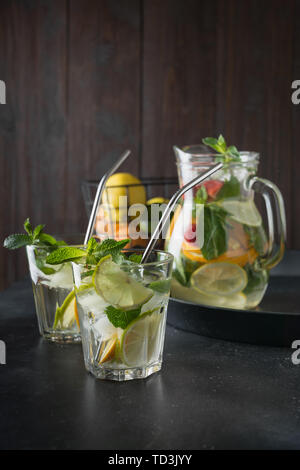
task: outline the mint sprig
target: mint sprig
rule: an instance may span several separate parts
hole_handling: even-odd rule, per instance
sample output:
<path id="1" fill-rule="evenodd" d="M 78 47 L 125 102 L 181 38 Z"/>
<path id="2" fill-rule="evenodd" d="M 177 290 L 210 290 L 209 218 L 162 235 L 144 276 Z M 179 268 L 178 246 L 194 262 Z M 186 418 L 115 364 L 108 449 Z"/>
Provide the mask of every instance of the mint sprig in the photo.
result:
<path id="1" fill-rule="evenodd" d="M 60 245 L 66 243 L 63 241 L 58 241 L 50 235 L 45 233 L 43 230 L 45 226 L 44 224 L 40 224 L 33 229 L 31 224 L 29 218 L 27 218 L 24 223 L 25 234 L 13 234 L 8 236 L 4 241 L 3 246 L 11 250 L 17 249 L 25 246 L 32 245 L 42 246 L 47 245 L 47 246 L 55 248 Z"/>
<path id="2" fill-rule="evenodd" d="M 226 142 L 223 136 L 220 133 L 218 139 L 211 137 L 207 137 L 201 140 L 205 145 L 217 151 L 220 155 L 216 157 L 216 161 L 226 164 L 233 162 L 241 162 L 241 157 L 239 152 L 235 146 L 231 145 L 232 146 L 227 146 Z"/>
<path id="3" fill-rule="evenodd" d="M 121 263 L 124 258 L 121 252 L 129 242 L 131 240 L 127 239 L 117 241 L 113 239 L 105 239 L 93 250 L 92 254 L 95 258 L 97 263 L 101 260 L 100 259 L 108 255 L 112 255 L 112 260 L 116 263 Z"/>
<path id="4" fill-rule="evenodd" d="M 108 255 L 111 255 L 114 262 L 121 263 L 124 258 L 121 252 L 124 247 L 128 244 L 129 240 L 127 239 L 119 241 L 111 239 L 107 239 L 99 243 L 95 238 L 91 238 L 88 242 L 86 249 L 80 249 L 82 248 L 63 246 L 65 247 L 58 247 L 46 257 L 46 263 L 53 265 L 71 261 L 82 261 L 89 270 L 87 275 L 92 275 L 93 271 L 92 267 L 96 265 L 100 260 L 102 258 Z"/>
<path id="5" fill-rule="evenodd" d="M 119 310 L 111 305 L 107 307 L 106 306 L 105 312 L 109 320 L 116 328 L 120 328 L 125 329 L 129 324 L 133 320 L 141 313 L 141 307 L 136 308 L 138 309 L 129 310 L 125 311 L 126 310 Z"/>

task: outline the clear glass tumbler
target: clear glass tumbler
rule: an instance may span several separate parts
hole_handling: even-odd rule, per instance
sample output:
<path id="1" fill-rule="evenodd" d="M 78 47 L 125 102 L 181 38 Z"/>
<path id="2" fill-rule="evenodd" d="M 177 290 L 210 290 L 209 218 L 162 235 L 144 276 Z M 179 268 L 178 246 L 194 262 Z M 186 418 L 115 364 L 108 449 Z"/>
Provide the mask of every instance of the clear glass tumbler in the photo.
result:
<path id="1" fill-rule="evenodd" d="M 77 304 L 78 308 L 84 358 L 86 369 L 97 378 L 121 381 L 140 378 L 145 378 L 161 369 L 165 332 L 167 309 L 169 298 L 173 256 L 166 252 L 160 251 L 153 252 L 148 262 L 142 265 L 129 259 L 133 252 L 129 250 L 124 250 L 125 258 L 121 264 L 114 263 L 110 255 L 105 257 L 94 267 L 72 263 Z"/>
<path id="2" fill-rule="evenodd" d="M 63 263 L 58 265 L 48 265 L 45 260 L 50 252 L 51 247 L 47 246 L 36 246 L 32 245 L 27 247 L 27 255 L 32 283 L 36 310 L 40 334 L 46 339 L 54 342 L 73 343 L 80 342 L 81 338 L 75 294 L 73 287 L 73 280 L 72 267 L 70 262 Z"/>

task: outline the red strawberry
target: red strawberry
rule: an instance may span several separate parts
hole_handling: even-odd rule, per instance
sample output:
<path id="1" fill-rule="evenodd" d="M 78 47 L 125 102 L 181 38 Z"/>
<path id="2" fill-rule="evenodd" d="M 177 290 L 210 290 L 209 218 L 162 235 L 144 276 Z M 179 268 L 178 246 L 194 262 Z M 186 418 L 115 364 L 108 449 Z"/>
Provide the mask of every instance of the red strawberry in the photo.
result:
<path id="1" fill-rule="evenodd" d="M 186 231 L 184 235 L 184 239 L 188 242 L 190 243 L 194 243 L 196 240 L 196 225 L 197 224 L 193 223 L 191 225 Z"/>
<path id="2" fill-rule="evenodd" d="M 207 191 L 209 197 L 214 198 L 215 198 L 217 194 L 220 190 L 222 187 L 224 183 L 222 181 L 216 180 L 210 180 L 203 183 Z"/>
<path id="3" fill-rule="evenodd" d="M 215 199 L 215 198 L 217 194 L 220 190 L 224 183 L 222 181 L 216 180 L 210 180 L 206 181 L 200 185 L 196 186 L 194 190 L 194 194 L 196 194 L 198 189 L 203 185 L 205 188 L 210 199 Z"/>

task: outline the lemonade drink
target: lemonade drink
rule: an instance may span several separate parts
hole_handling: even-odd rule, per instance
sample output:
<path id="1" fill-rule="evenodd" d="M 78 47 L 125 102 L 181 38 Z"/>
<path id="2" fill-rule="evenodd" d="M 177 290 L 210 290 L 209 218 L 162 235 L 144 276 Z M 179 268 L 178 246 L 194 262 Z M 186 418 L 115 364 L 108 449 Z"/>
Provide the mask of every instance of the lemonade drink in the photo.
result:
<path id="1" fill-rule="evenodd" d="M 212 306 L 242 309 L 256 307 L 262 299 L 268 284 L 269 270 L 279 262 L 284 253 L 285 225 L 284 207 L 281 193 L 274 184 L 256 176 L 259 154 L 252 152 L 238 152 L 235 146 L 228 146 L 221 134 L 218 139 L 212 138 L 203 139 L 205 146 L 194 146 L 175 149 L 178 168 L 179 182 L 181 186 L 208 169 L 217 162 L 223 162 L 223 167 L 214 176 L 185 194 L 173 217 L 164 248 L 174 255 L 174 265 L 171 296 L 186 301 Z M 269 237 L 267 238 L 263 225 L 263 221 L 254 201 L 254 192 L 257 188 L 264 196 L 269 225 Z M 273 225 L 276 216 L 272 211 L 271 199 L 276 203 L 277 231 Z"/>
<path id="2" fill-rule="evenodd" d="M 73 263 L 74 280 L 81 332 L 84 357 L 86 368 L 97 378 L 117 380 L 119 381 L 146 377 L 161 369 L 167 310 L 169 298 L 171 271 L 173 257 L 168 253 L 156 251 L 148 263 L 144 265 L 131 261 L 125 256 L 121 263 L 116 263 L 110 254 L 102 257 L 96 266 Z"/>
<path id="3" fill-rule="evenodd" d="M 33 246 L 27 246 L 27 253 L 35 303 L 40 334 L 47 339 L 56 342 L 76 342 L 81 341 L 78 316 L 75 295 L 73 288 L 73 278 L 71 262 L 66 262 L 54 265 L 49 264 L 45 261 L 49 254 L 49 247 Z"/>

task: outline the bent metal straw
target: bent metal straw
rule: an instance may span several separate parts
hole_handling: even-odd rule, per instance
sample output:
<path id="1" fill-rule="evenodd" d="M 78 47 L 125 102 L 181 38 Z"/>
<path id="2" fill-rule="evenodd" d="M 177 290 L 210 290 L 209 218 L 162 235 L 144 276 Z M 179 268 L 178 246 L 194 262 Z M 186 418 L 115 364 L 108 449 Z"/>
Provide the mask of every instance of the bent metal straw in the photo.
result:
<path id="1" fill-rule="evenodd" d="M 98 206 L 101 200 L 104 188 L 107 180 L 119 167 L 123 162 L 127 159 L 131 152 L 130 150 L 126 150 L 115 163 L 109 171 L 104 174 L 98 185 L 97 190 L 92 209 L 84 241 L 84 245 L 86 245 L 90 237 L 91 237 L 94 226 L 97 213 Z"/>
<path id="2" fill-rule="evenodd" d="M 212 167 L 212 168 L 198 176 L 193 179 L 177 191 L 171 198 L 168 204 L 163 213 L 159 223 L 154 231 L 148 244 L 146 247 L 142 257 L 141 264 L 146 263 L 151 252 L 155 246 L 156 242 L 168 219 L 175 205 L 183 194 L 212 175 L 223 167 L 223 163 L 218 163 Z"/>

